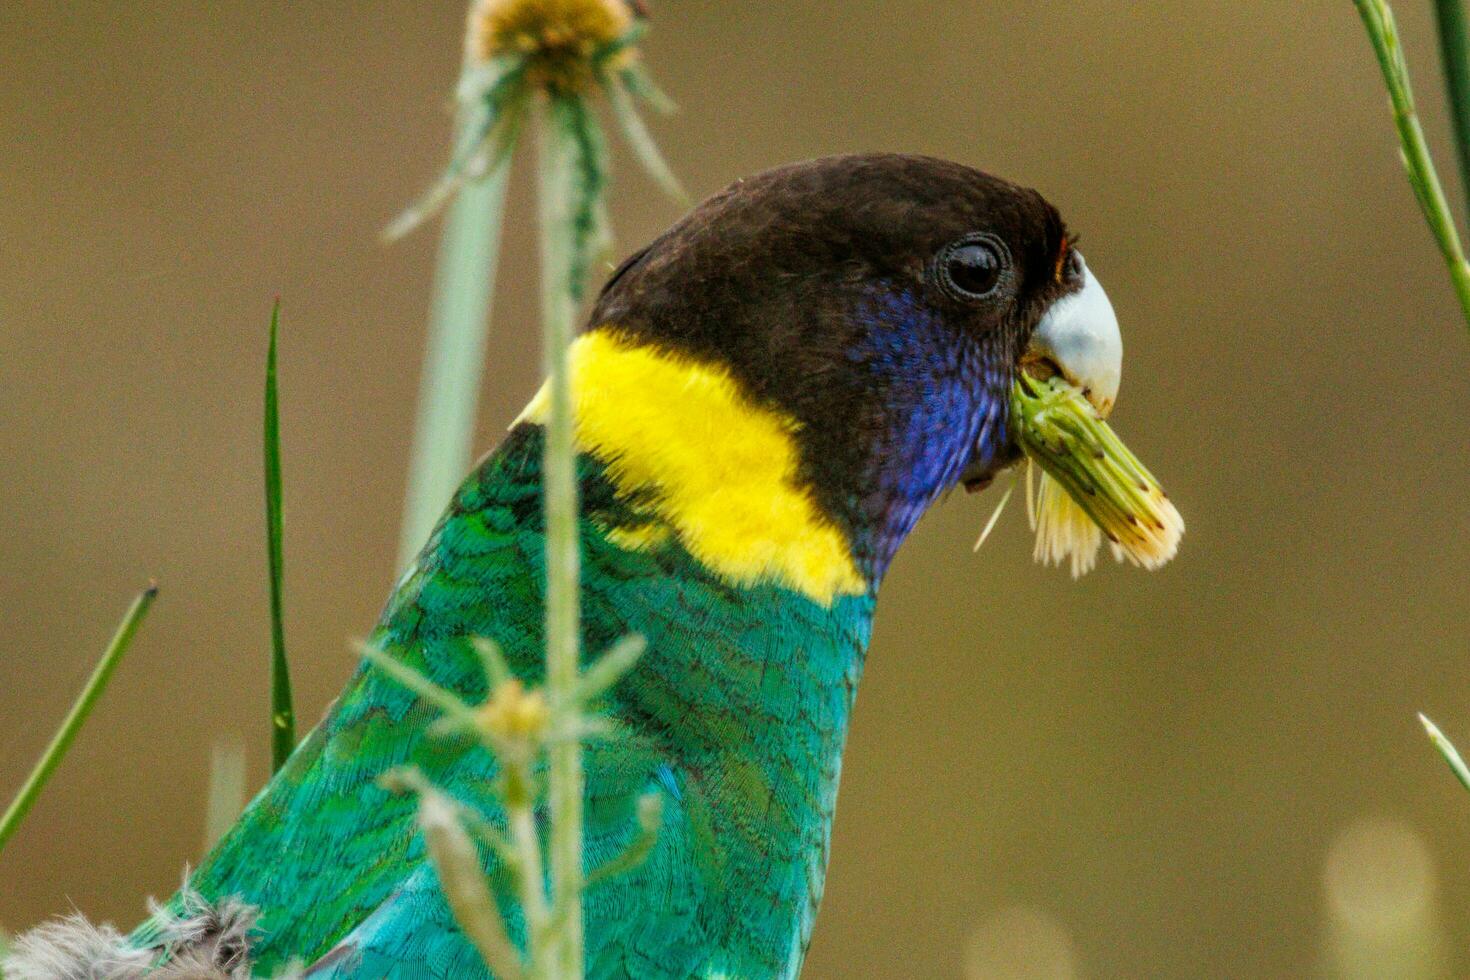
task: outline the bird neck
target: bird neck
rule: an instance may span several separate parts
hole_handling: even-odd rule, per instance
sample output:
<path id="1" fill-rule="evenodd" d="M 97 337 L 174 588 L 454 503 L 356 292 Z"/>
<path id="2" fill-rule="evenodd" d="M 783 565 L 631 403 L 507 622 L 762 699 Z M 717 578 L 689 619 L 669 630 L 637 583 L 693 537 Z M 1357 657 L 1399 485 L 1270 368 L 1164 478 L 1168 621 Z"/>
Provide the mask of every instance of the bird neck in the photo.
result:
<path id="1" fill-rule="evenodd" d="M 880 293 L 856 312 L 856 338 L 840 368 L 791 398 L 798 411 L 750 395 L 750 388 L 727 365 L 640 340 L 607 326 L 577 338 L 569 354 L 578 448 L 596 461 L 638 520 L 607 529 L 614 542 L 632 550 L 651 550 L 674 538 L 695 560 L 732 586 L 776 585 L 826 608 L 843 597 L 872 595 L 898 548 L 936 496 L 954 483 L 976 446 L 999 445 L 1004 436 L 1004 398 L 976 406 L 975 392 L 991 380 L 978 354 L 956 349 L 953 335 L 901 294 Z M 544 387 L 517 421 L 544 423 L 550 400 Z"/>
<path id="2" fill-rule="evenodd" d="M 607 530 L 612 541 L 630 550 L 657 549 L 673 537 L 700 564 L 731 586 L 775 585 L 800 594 L 826 608 L 842 597 L 867 595 L 871 585 L 855 561 L 845 528 L 823 511 L 801 480 L 796 420 L 749 400 L 727 370 L 627 340 L 608 330 L 597 330 L 575 340 L 570 359 L 578 448 L 601 464 L 603 473 L 632 511 L 632 519 Z M 517 421 L 544 423 L 549 406 L 544 387 Z"/>
<path id="3" fill-rule="evenodd" d="M 850 405 L 849 414 L 870 420 L 865 432 L 852 434 L 862 448 L 853 485 L 865 488 L 862 494 L 833 505 L 846 510 L 846 522 L 852 529 L 854 555 L 875 581 L 880 580 L 898 549 L 924 513 L 940 494 L 955 485 L 966 465 L 993 460 L 1005 444 L 1009 402 L 1009 373 L 1001 358 L 987 359 L 983 345 L 968 342 L 909 293 L 884 287 L 873 290 L 852 314 L 860 328 L 845 357 L 852 372 L 836 381 L 852 389 L 838 396 Z"/>

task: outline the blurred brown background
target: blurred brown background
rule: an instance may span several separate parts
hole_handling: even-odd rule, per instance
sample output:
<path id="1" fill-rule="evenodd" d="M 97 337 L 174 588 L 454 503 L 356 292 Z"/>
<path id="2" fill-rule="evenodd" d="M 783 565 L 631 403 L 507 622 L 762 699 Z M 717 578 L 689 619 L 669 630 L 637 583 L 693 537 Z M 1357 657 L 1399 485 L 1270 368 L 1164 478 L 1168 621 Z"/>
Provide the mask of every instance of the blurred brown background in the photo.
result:
<path id="1" fill-rule="evenodd" d="M 925 521 L 890 573 L 849 746 L 825 906 L 808 963 L 808 977 L 1190 976 L 1285 977 L 1316 970 L 1354 917 L 1381 931 L 1408 914 L 1426 944 L 1438 919 L 1451 970 L 1470 971 L 1470 801 L 1431 751 L 1414 717 L 1422 709 L 1470 744 L 1470 341 L 1400 169 L 1376 65 L 1348 0 L 1262 3 L 666 2 L 658 4 L 647 56 L 683 112 L 654 127 L 676 168 L 699 195 L 760 167 L 843 150 L 915 149 L 992 169 L 1038 187 L 1063 209 L 1120 312 L 1129 353 L 1118 427 L 1164 481 L 1190 523 L 1179 560 L 1155 576 L 1109 565 L 1080 583 L 1033 564 L 1019 506 L 977 557 L 969 549 L 995 498 L 952 498 Z M 10 3 L 0 18 L 0 796 L 7 799 L 49 737 L 135 587 L 156 575 L 165 593 L 106 699 L 0 866 L 0 922 L 13 930 L 72 907 L 129 926 L 199 852 L 210 745 L 223 735 L 245 738 L 253 787 L 267 771 L 267 638 L 259 422 L 265 324 L 272 296 L 282 295 L 289 632 L 302 717 L 314 720 L 352 667 L 346 641 L 369 628 L 390 586 L 436 230 L 385 249 L 376 234 L 443 162 L 462 22 L 461 3 Z M 489 447 L 536 386 L 532 203 L 519 170 L 482 410 L 482 445 Z M 1431 138 L 1452 186 L 1429 4 L 1404 1 L 1399 12 Z M 613 197 L 621 251 L 632 250 L 677 216 L 624 157 Z"/>

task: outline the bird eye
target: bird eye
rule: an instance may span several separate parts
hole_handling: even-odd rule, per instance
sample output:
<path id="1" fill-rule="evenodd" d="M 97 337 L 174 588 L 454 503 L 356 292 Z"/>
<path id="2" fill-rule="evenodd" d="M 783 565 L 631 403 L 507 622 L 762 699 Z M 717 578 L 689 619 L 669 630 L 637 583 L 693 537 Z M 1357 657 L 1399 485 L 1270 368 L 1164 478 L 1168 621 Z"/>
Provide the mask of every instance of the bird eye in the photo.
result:
<path id="1" fill-rule="evenodd" d="M 971 235 L 950 244 L 938 256 L 936 271 L 941 284 L 954 298 L 967 301 L 981 300 L 992 296 L 1007 276 L 1009 265 L 1009 255 L 1002 242 L 990 235 Z"/>

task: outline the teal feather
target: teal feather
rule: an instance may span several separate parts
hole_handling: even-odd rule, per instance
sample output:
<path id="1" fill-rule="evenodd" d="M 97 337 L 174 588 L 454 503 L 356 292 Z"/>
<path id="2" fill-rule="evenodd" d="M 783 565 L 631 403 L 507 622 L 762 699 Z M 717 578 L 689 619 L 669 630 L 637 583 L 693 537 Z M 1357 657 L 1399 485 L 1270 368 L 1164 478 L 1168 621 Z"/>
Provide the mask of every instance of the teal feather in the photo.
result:
<path id="1" fill-rule="evenodd" d="M 608 532 L 648 521 L 615 494 L 598 461 L 583 456 L 584 652 L 589 658 L 631 632 L 647 637 L 649 650 L 605 705 L 622 734 L 587 749 L 586 860 L 589 869 L 619 854 L 637 831 L 636 802 L 645 792 L 659 794 L 663 807 L 656 847 L 641 866 L 592 889 L 585 900 L 589 977 L 794 976 L 808 941 L 821 894 L 844 735 L 869 633 L 872 596 L 842 598 L 829 608 L 775 585 L 732 587 L 701 566 L 674 540 L 635 552 L 612 543 Z M 415 829 L 413 799 L 380 789 L 376 778 L 397 765 L 416 764 L 440 787 L 466 801 L 486 801 L 495 761 L 477 746 L 426 737 L 436 712 L 379 672 L 364 666 L 322 721 L 195 873 L 190 884 L 208 897 L 239 896 L 262 910 L 256 969 L 266 973 L 295 960 L 315 964 L 318 976 L 477 976 L 485 970 L 452 922 Z M 389 602 L 371 641 L 472 702 L 485 695 L 483 676 L 467 637 L 494 639 L 518 675 L 534 683 L 542 674 L 543 557 L 539 428 L 523 424 L 465 485 Z M 517 913 L 505 907 L 513 935 L 523 932 Z"/>

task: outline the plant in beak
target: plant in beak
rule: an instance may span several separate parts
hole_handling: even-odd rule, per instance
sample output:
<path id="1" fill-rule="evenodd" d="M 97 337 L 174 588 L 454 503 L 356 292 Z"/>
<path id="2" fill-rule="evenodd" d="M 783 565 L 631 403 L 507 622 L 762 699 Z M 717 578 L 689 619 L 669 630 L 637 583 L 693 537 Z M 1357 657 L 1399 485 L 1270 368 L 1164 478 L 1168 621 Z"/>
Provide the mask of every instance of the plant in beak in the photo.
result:
<path id="1" fill-rule="evenodd" d="M 1094 568 L 1099 547 L 1105 535 L 1116 558 L 1154 571 L 1175 555 L 1185 524 L 1153 475 L 1122 442 L 1080 390 L 1060 376 L 1039 380 L 1022 373 L 1012 388 L 1011 421 L 1014 437 L 1026 456 L 1028 513 L 1036 536 L 1035 559 L 1054 566 L 1068 560 L 1075 578 Z M 1031 470 L 1034 463 L 1043 470 L 1033 494 Z"/>

